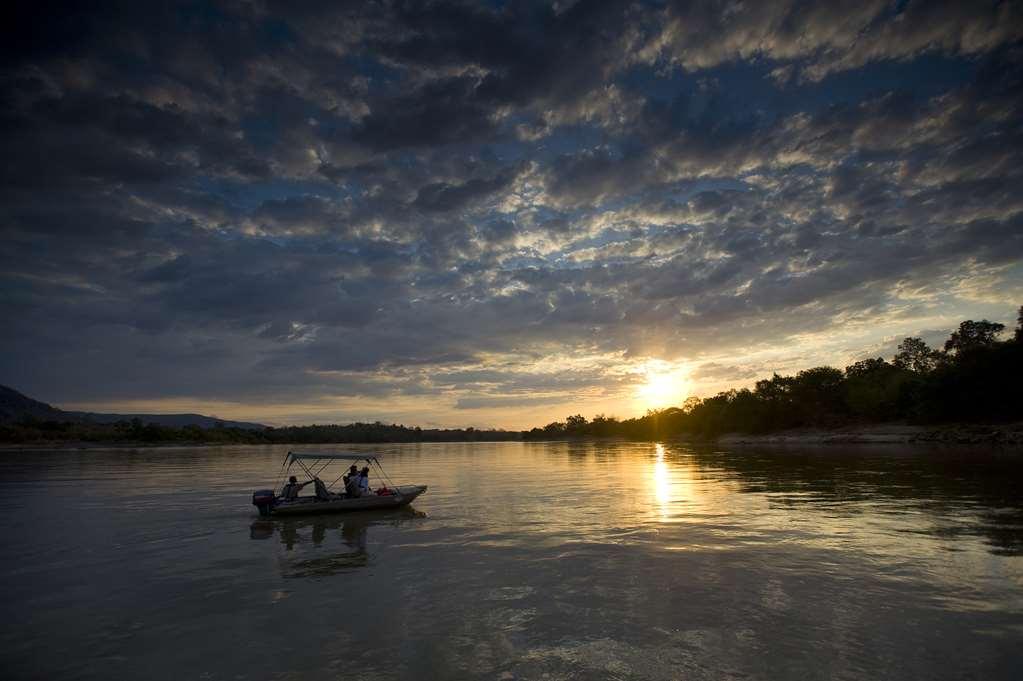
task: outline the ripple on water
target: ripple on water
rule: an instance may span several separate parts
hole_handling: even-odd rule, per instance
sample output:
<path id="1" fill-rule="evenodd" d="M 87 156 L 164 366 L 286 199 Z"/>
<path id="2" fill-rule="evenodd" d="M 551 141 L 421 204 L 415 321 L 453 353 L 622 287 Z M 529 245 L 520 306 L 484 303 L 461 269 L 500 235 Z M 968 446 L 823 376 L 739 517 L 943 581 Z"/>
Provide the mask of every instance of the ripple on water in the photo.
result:
<path id="1" fill-rule="evenodd" d="M 720 450 L 619 442 L 391 445 L 363 449 L 380 454 L 394 480 L 431 486 L 410 511 L 265 521 L 255 517 L 248 495 L 278 478 L 282 453 L 277 447 L 10 454 L 0 460 L 0 502 L 10 556 L 0 567 L 7 621 L 0 637 L 0 662 L 8 678 L 170 678 L 249 679 L 353 676 L 384 679 L 620 679 L 1015 678 L 1023 660 L 1023 467 L 1018 456 L 867 447 L 818 450 Z"/>

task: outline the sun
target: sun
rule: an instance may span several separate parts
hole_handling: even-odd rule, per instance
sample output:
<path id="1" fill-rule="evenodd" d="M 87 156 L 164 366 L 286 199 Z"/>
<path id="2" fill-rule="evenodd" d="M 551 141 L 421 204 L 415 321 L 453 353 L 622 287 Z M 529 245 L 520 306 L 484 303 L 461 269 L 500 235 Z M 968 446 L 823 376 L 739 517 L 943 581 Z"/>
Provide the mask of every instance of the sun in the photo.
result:
<path id="1" fill-rule="evenodd" d="M 645 409 L 662 409 L 674 406 L 681 406 L 689 391 L 689 381 L 684 371 L 680 369 L 662 366 L 648 366 L 645 371 L 646 380 L 638 387 L 637 394 L 638 400 Z"/>

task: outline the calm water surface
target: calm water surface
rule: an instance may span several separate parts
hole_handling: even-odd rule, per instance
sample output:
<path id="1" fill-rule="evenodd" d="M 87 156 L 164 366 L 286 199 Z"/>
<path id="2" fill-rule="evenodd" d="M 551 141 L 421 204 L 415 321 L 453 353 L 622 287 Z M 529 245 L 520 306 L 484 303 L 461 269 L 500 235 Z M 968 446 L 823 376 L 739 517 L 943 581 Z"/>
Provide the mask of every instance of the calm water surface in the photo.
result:
<path id="1" fill-rule="evenodd" d="M 249 493 L 276 481 L 285 448 L 166 449 L 131 452 L 8 452 L 0 455 L 0 508 L 3 512 L 4 561 L 0 565 L 0 668 L 5 679 L 329 679 L 353 676 L 374 679 L 1023 679 L 1023 453 L 866 448 L 701 450 L 678 445 L 633 444 L 504 443 L 375 446 L 396 482 L 429 484 L 431 490 L 406 511 L 264 521 L 257 519 Z"/>

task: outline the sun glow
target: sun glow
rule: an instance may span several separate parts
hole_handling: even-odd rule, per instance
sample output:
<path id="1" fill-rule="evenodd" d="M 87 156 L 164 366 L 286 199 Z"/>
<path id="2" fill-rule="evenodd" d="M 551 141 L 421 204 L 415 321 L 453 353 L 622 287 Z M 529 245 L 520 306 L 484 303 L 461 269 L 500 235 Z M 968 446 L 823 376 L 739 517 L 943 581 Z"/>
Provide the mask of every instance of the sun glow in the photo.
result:
<path id="1" fill-rule="evenodd" d="M 646 381 L 637 388 L 637 398 L 641 406 L 646 409 L 662 409 L 674 406 L 681 406 L 689 392 L 690 385 L 685 371 L 664 362 L 659 362 L 648 365 L 644 371 Z"/>

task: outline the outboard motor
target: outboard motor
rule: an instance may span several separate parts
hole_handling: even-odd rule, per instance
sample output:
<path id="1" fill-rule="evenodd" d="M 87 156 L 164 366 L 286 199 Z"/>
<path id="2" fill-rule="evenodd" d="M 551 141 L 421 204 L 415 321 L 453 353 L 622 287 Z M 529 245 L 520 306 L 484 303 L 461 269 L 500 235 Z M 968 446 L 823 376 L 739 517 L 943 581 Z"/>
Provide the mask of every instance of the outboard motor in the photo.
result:
<path id="1" fill-rule="evenodd" d="M 253 493 L 252 503 L 259 509 L 260 516 L 265 517 L 269 517 L 276 498 L 273 490 L 258 490 Z"/>

